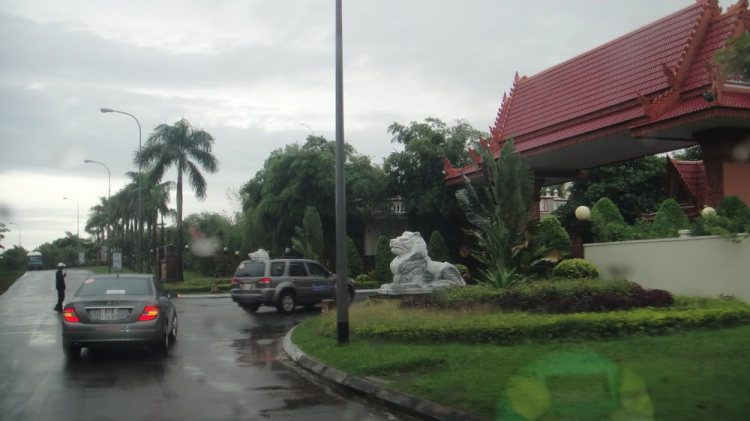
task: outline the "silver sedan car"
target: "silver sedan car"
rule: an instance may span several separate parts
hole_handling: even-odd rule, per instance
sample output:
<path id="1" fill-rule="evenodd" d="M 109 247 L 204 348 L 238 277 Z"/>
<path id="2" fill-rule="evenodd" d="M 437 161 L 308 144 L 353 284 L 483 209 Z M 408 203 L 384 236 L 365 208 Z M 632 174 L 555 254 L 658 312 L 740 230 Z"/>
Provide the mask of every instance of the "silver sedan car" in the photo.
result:
<path id="1" fill-rule="evenodd" d="M 168 293 L 157 279 L 152 275 L 132 274 L 95 275 L 84 281 L 69 302 L 64 305 L 62 321 L 62 343 L 65 354 L 70 357 L 79 357 L 81 348 L 88 347 L 136 346 L 148 346 L 165 356 L 168 352 L 170 341 L 176 339 L 178 324 L 177 312 L 170 299 L 177 294 Z"/>

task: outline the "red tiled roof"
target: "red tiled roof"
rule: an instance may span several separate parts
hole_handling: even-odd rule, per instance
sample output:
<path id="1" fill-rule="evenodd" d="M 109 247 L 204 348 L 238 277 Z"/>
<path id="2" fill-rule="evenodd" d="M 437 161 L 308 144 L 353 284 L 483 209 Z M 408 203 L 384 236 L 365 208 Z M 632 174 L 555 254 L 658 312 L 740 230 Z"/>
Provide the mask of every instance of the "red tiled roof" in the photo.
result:
<path id="1" fill-rule="evenodd" d="M 699 119 L 716 117 L 745 118 L 745 110 L 750 110 L 750 94 L 724 84 L 717 70 L 709 67 L 710 59 L 725 43 L 727 38 L 750 30 L 750 13 L 747 0 L 741 0 L 722 15 L 717 0 L 698 0 L 693 4 L 666 17 L 531 77 L 516 77 L 509 95 L 504 97 L 491 133 L 490 147 L 497 159 L 504 141 L 512 135 L 516 138 L 516 148 L 526 156 L 555 149 L 571 142 L 584 141 L 628 129 L 631 136 L 638 136 L 671 126 L 685 123 L 683 116 L 696 113 L 685 118 Z M 446 165 L 447 180 L 476 172 L 476 166 L 457 169 Z M 717 99 L 709 103 L 699 94 L 710 90 Z"/>
<path id="2" fill-rule="evenodd" d="M 696 55 L 689 73 L 685 80 L 684 84 L 683 91 L 688 91 L 711 83 L 709 73 L 706 64 L 717 51 L 724 47 L 726 39 L 730 36 L 739 18 L 738 13 L 732 13 L 722 17 L 716 20 L 711 23 L 708 32 L 704 38 L 701 48 Z"/>
<path id="3" fill-rule="evenodd" d="M 706 199 L 705 194 L 707 189 L 706 186 L 706 171 L 703 161 L 680 161 L 668 158 L 670 163 L 672 164 L 690 192 L 701 205 L 706 203 Z"/>
<path id="4" fill-rule="evenodd" d="M 519 80 L 512 95 L 512 106 L 504 112 L 509 112 L 506 124 L 498 140 L 503 140 L 511 135 L 518 136 L 635 99 L 637 94 L 647 95 L 668 88 L 661 64 L 676 65 L 693 31 L 704 13 L 708 13 L 709 4 L 701 2 L 692 5 L 671 15 L 561 64 L 529 78 Z"/>

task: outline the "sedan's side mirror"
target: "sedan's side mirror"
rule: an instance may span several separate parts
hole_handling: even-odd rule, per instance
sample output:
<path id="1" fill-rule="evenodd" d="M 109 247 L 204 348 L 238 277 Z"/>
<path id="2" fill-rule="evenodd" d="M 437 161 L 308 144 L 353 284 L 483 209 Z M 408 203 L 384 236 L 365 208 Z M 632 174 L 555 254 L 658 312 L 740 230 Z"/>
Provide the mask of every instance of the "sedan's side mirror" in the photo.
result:
<path id="1" fill-rule="evenodd" d="M 178 298 L 179 296 L 179 294 L 173 291 L 168 291 L 167 294 L 168 298 L 172 299 L 173 298 Z"/>

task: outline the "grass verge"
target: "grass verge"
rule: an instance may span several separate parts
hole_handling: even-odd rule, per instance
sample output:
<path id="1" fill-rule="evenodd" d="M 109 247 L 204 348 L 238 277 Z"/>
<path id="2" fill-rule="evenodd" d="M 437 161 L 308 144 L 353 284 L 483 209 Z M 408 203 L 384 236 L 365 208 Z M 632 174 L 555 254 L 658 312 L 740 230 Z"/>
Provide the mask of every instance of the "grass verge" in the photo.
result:
<path id="1" fill-rule="evenodd" d="M 0 294 L 4 293 L 14 282 L 26 272 L 25 270 L 0 270 Z"/>
<path id="2" fill-rule="evenodd" d="M 392 388 L 465 410 L 488 418 L 556 420 L 620 419 L 670 421 L 745 420 L 750 409 L 747 392 L 750 388 L 750 359 L 745 357 L 750 344 L 750 325 L 710 331 L 683 332 L 674 335 L 657 337 L 642 335 L 605 341 L 517 345 L 508 347 L 484 344 L 404 344 L 377 338 L 364 338 L 353 335 L 351 343 L 345 347 L 337 347 L 335 339 L 319 335 L 317 318 L 303 323 L 294 332 L 293 340 L 305 352 L 329 365 L 360 376 L 379 378 Z M 513 417 L 509 412 L 523 413 L 527 417 Z"/>

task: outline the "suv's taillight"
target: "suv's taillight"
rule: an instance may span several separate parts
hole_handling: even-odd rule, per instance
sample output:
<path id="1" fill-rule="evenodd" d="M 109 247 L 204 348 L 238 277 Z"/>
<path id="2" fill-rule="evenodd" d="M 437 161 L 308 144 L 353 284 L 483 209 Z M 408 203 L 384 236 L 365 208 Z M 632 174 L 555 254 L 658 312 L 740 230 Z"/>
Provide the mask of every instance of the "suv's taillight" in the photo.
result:
<path id="1" fill-rule="evenodd" d="M 63 317 L 65 321 L 72 322 L 80 322 L 80 321 L 73 307 L 68 307 L 63 310 Z"/>
<path id="2" fill-rule="evenodd" d="M 238 284 L 238 283 L 237 279 L 233 279 L 235 278 L 231 279 L 231 284 L 236 284 L 234 285 Z"/>
<path id="3" fill-rule="evenodd" d="M 141 321 L 147 321 L 152 320 L 158 317 L 160 311 L 159 307 L 151 305 L 149 305 L 144 308 L 143 312 L 139 318 L 138 320 Z"/>
<path id="4" fill-rule="evenodd" d="M 270 284 L 272 282 L 271 278 L 262 278 L 258 280 L 259 283 Z"/>

